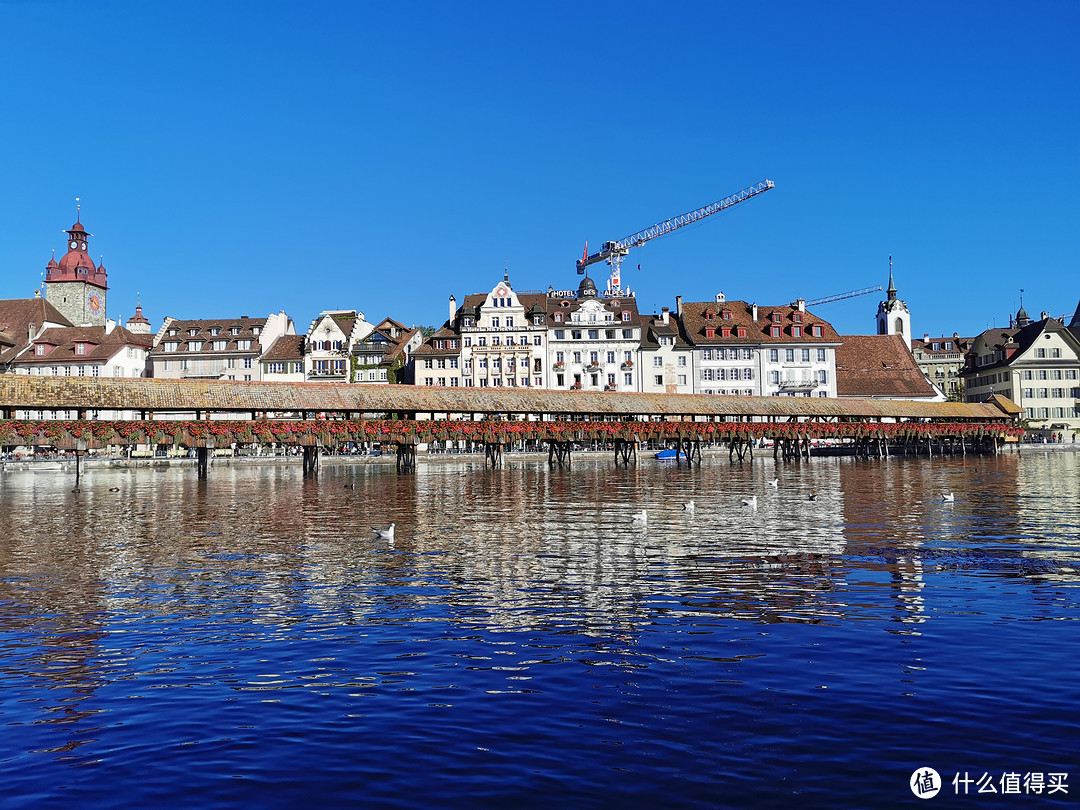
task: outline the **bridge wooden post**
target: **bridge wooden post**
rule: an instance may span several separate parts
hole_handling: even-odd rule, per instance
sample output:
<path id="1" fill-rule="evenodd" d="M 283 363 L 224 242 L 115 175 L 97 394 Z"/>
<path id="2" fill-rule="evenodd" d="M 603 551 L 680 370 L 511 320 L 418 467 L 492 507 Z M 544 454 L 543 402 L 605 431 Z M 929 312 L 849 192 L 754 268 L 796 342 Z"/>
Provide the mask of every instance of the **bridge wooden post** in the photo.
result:
<path id="1" fill-rule="evenodd" d="M 398 473 L 415 471 L 416 467 L 416 450 L 417 440 L 415 436 L 411 436 L 407 441 L 401 441 L 397 442 L 396 447 L 397 454 L 396 461 L 396 468 Z"/>
<path id="2" fill-rule="evenodd" d="M 317 477 L 319 470 L 319 466 L 321 443 L 320 439 L 316 436 L 304 434 L 301 438 L 303 477 Z"/>
<path id="3" fill-rule="evenodd" d="M 631 462 L 636 464 L 637 456 L 637 449 L 638 437 L 634 435 L 633 439 L 626 439 L 616 438 L 614 442 L 615 463 L 617 467 L 621 461 L 624 466 L 629 466 Z"/>
<path id="4" fill-rule="evenodd" d="M 549 439 L 549 466 L 555 466 L 556 462 L 560 468 L 565 467 L 569 468 L 571 465 L 571 453 L 572 441 L 561 441 L 554 439 Z"/>
<path id="5" fill-rule="evenodd" d="M 495 440 L 491 441 L 485 441 L 485 467 L 487 467 L 489 462 L 492 469 L 502 466 L 502 460 L 503 446 L 501 442 Z"/>
<path id="6" fill-rule="evenodd" d="M 198 480 L 207 480 L 208 476 L 209 457 L 214 447 L 214 443 L 212 439 L 206 439 L 204 445 L 196 447 L 197 469 L 197 476 Z"/>

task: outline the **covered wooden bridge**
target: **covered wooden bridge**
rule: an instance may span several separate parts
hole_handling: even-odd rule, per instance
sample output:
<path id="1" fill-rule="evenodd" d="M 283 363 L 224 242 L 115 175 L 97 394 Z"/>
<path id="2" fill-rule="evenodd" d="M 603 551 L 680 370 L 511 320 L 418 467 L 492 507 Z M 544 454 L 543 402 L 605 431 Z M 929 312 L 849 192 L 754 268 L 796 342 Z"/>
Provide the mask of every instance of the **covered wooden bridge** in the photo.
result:
<path id="1" fill-rule="evenodd" d="M 1015 421 L 1021 409 L 1002 397 L 978 404 L 828 398 L 750 397 L 535 390 L 524 388 L 428 388 L 399 385 L 364 386 L 329 383 L 288 383 L 188 380 L 43 377 L 0 374 L 0 446 L 50 446 L 77 452 L 117 445 L 182 446 L 198 450 L 203 476 L 208 449 L 269 442 L 304 447 L 305 472 L 316 472 L 320 448 L 351 442 L 384 442 L 397 446 L 399 470 L 413 468 L 417 446 L 430 441 L 482 442 L 491 465 L 499 464 L 504 446 L 521 440 L 548 444 L 550 463 L 569 464 L 573 444 L 597 439 L 614 448 L 617 463 L 631 463 L 639 443 L 652 439 L 674 446 L 686 460 L 699 459 L 701 443 L 723 444 L 731 457 L 745 458 L 759 438 L 772 440 L 775 454 L 794 459 L 808 455 L 812 439 L 833 439 L 866 456 L 919 446 L 968 452 L 994 452 L 1006 436 L 1021 432 Z"/>

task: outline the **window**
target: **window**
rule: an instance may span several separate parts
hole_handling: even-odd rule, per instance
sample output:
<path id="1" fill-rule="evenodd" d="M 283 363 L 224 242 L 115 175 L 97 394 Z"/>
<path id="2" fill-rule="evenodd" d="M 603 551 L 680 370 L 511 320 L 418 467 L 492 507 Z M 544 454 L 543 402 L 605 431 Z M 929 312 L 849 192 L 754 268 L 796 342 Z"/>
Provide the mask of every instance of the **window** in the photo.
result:
<path id="1" fill-rule="evenodd" d="M 715 378 L 715 374 L 713 369 L 709 368 L 704 368 L 706 369 L 702 369 L 701 376 L 702 381 L 713 381 Z"/>
<path id="2" fill-rule="evenodd" d="M 824 362 L 827 358 L 826 354 L 826 350 L 820 347 L 817 351 L 817 358 L 819 362 Z"/>
<path id="3" fill-rule="evenodd" d="M 770 371 L 769 374 L 769 383 L 775 385 L 779 384 L 780 375 L 778 371 Z"/>
<path id="4" fill-rule="evenodd" d="M 826 385 L 828 381 L 827 374 L 827 370 L 821 370 L 818 372 L 819 384 Z"/>
<path id="5" fill-rule="evenodd" d="M 822 326 L 818 325 L 813 325 L 811 329 L 812 336 L 817 337 L 821 337 L 823 334 Z"/>
<path id="6" fill-rule="evenodd" d="M 198 333 L 198 329 L 196 328 L 190 328 L 188 331 L 189 336 L 196 336 Z"/>
<path id="7" fill-rule="evenodd" d="M 656 385 L 658 386 L 662 386 L 663 384 L 663 379 L 662 375 L 656 375 L 654 379 Z"/>
<path id="8" fill-rule="evenodd" d="M 608 351 L 606 356 L 607 358 L 606 363 L 616 363 L 616 355 L 614 351 Z"/>
<path id="9" fill-rule="evenodd" d="M 581 330 L 571 330 L 571 338 L 574 340 L 580 340 L 582 336 Z"/>
<path id="10" fill-rule="evenodd" d="M 599 331 L 595 329 L 589 329 L 588 332 L 588 340 L 595 340 L 599 339 Z"/>
<path id="11" fill-rule="evenodd" d="M 1060 348 L 1051 348 L 1050 353 L 1051 358 L 1061 358 L 1061 352 Z"/>
<path id="12" fill-rule="evenodd" d="M 769 352 L 769 361 L 774 363 L 779 362 L 779 350 L 775 349 L 771 349 Z"/>
<path id="13" fill-rule="evenodd" d="M 794 362 L 794 349 L 785 349 L 785 361 L 791 363 L 789 362 Z"/>
<path id="14" fill-rule="evenodd" d="M 203 341 L 199 340 L 195 340 L 193 341 L 189 341 L 188 346 L 188 351 L 201 351 L 203 347 Z"/>
<path id="15" fill-rule="evenodd" d="M 802 337 L 802 330 L 801 326 L 795 325 L 792 328 L 792 337 Z"/>
<path id="16" fill-rule="evenodd" d="M 707 327 L 705 330 L 705 337 L 709 339 L 715 338 L 715 329 L 711 327 Z"/>
<path id="17" fill-rule="evenodd" d="M 81 343 L 81 342 L 76 345 L 76 355 L 85 355 L 85 343 Z M 130 353 L 130 348 L 129 351 Z"/>
<path id="18" fill-rule="evenodd" d="M 1046 357 L 1046 348 L 1036 348 L 1036 357 L 1041 359 Z"/>
<path id="19" fill-rule="evenodd" d="M 677 361 L 679 366 L 681 367 L 685 367 L 686 365 L 686 357 L 684 356 L 679 356 Z"/>
<path id="20" fill-rule="evenodd" d="M 554 322 L 558 323 L 562 323 L 563 321 L 563 314 L 560 312 L 556 312 L 554 315 Z"/>
<path id="21" fill-rule="evenodd" d="M 622 316 L 622 321 L 627 322 L 631 320 L 631 312 L 629 311 L 623 311 Z"/>
<path id="22" fill-rule="evenodd" d="M 743 380 L 753 380 L 753 368 L 744 368 L 743 371 Z"/>
<path id="23" fill-rule="evenodd" d="M 771 326 L 770 329 L 770 336 L 776 338 L 781 337 L 781 326 Z"/>
<path id="24" fill-rule="evenodd" d="M 624 329 L 622 333 L 623 339 L 629 340 L 635 337 L 634 331 L 629 329 Z"/>
<path id="25" fill-rule="evenodd" d="M 653 363 L 654 367 L 663 367 L 663 362 L 661 356 L 654 356 Z"/>
<path id="26" fill-rule="evenodd" d="M 680 385 L 686 385 L 686 379 L 687 381 L 686 375 L 678 375 L 677 378 L 677 384 Z"/>
<path id="27" fill-rule="evenodd" d="M 234 336 L 239 335 L 241 331 L 241 328 L 237 326 L 232 326 L 234 327 L 230 327 L 230 333 Z"/>
<path id="28" fill-rule="evenodd" d="M 499 328 L 500 324 L 500 319 L 494 316 L 491 320 L 491 327 L 494 328 Z"/>
<path id="29" fill-rule="evenodd" d="M 747 347 L 742 350 L 742 358 L 745 360 L 751 360 L 753 357 L 753 351 Z"/>
<path id="30" fill-rule="evenodd" d="M 219 327 L 211 327 L 208 333 L 212 336 L 216 336 L 221 333 L 219 332 L 221 331 Z"/>
<path id="31" fill-rule="evenodd" d="M 36 356 L 45 356 L 45 346 L 42 344 L 37 344 L 35 347 L 35 352 Z"/>
<path id="32" fill-rule="evenodd" d="M 627 386 L 632 386 L 633 382 L 632 375 L 631 373 L 624 373 L 624 384 Z"/>
<path id="33" fill-rule="evenodd" d="M 574 351 L 573 354 L 573 361 L 576 365 L 581 363 L 582 353 L 579 351 Z"/>
<path id="34" fill-rule="evenodd" d="M 794 323 L 799 324 L 803 323 L 803 313 L 798 311 L 793 313 L 792 318 Z"/>
<path id="35" fill-rule="evenodd" d="M 212 342 L 213 349 L 216 351 L 224 351 L 227 347 L 229 341 L 223 340 L 216 340 Z"/>
<path id="36" fill-rule="evenodd" d="M 801 358 L 802 362 L 810 362 L 810 349 L 801 349 Z"/>

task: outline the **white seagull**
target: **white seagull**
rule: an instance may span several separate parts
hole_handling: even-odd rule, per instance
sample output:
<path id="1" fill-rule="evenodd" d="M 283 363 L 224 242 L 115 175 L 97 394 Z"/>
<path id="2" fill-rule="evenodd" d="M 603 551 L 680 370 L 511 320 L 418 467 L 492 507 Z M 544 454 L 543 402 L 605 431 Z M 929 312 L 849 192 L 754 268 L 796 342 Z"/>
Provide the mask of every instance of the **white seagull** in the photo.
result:
<path id="1" fill-rule="evenodd" d="M 954 493 L 950 492 L 946 492 L 942 491 L 942 497 L 943 501 L 947 502 L 951 502 L 955 501 Z"/>
<path id="2" fill-rule="evenodd" d="M 647 513 L 644 509 L 639 512 L 634 514 L 631 519 L 632 523 L 639 524 L 643 524 L 647 522 Z"/>
<path id="3" fill-rule="evenodd" d="M 742 505 L 751 507 L 751 508 L 756 510 L 757 506 L 757 497 L 758 496 L 754 495 L 749 498 L 742 499 Z"/>
<path id="4" fill-rule="evenodd" d="M 387 529 L 378 529 L 373 527 L 372 529 L 375 534 L 376 539 L 394 542 L 395 524 L 391 523 Z"/>
<path id="5" fill-rule="evenodd" d="M 769 485 L 775 488 L 778 487 L 779 479 L 775 478 L 767 482 Z"/>
<path id="6" fill-rule="evenodd" d="M 693 511 L 695 508 L 695 502 L 692 500 L 683 504 L 683 509 L 686 511 Z"/>

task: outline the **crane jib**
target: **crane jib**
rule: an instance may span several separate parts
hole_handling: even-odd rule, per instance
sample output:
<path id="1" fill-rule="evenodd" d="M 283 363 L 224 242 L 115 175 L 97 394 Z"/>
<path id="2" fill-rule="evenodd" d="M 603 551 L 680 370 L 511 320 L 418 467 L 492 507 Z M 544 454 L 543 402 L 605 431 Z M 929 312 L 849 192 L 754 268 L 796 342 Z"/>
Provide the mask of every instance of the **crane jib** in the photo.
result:
<path id="1" fill-rule="evenodd" d="M 751 198 L 774 187 L 774 181 L 764 180 L 757 184 L 703 207 L 669 219 L 614 242 L 605 242 L 601 250 L 577 261 L 577 274 L 583 274 L 588 265 L 610 258 L 617 264 L 628 252 L 630 248 L 638 246 L 652 239 L 666 234 Z"/>

